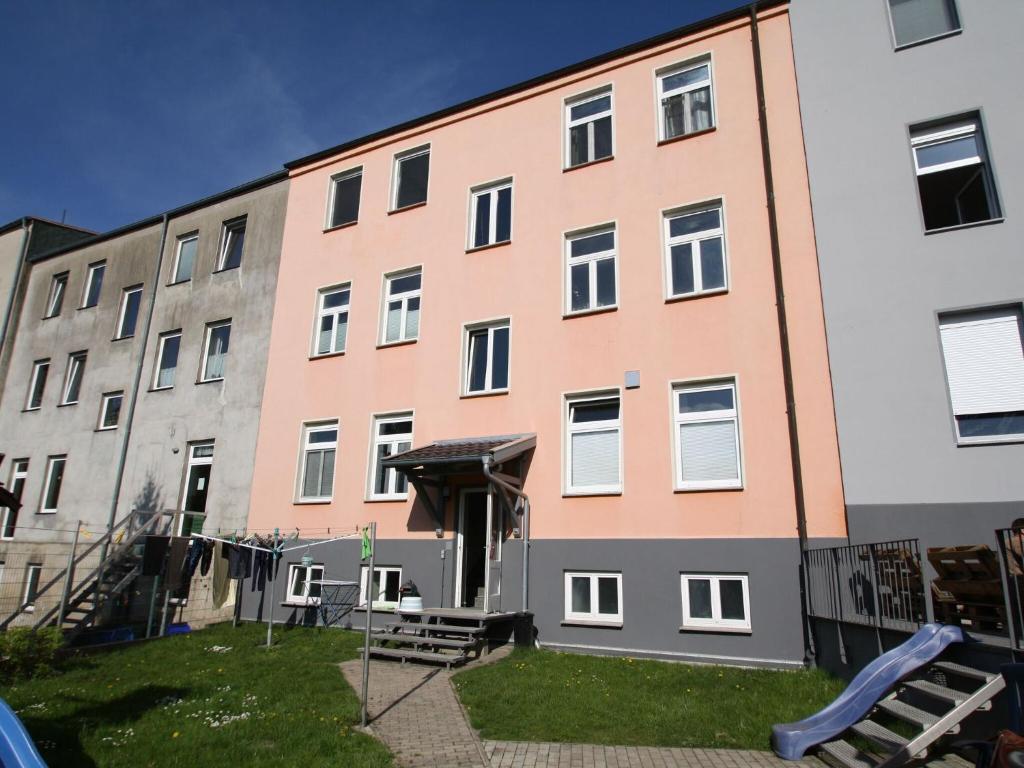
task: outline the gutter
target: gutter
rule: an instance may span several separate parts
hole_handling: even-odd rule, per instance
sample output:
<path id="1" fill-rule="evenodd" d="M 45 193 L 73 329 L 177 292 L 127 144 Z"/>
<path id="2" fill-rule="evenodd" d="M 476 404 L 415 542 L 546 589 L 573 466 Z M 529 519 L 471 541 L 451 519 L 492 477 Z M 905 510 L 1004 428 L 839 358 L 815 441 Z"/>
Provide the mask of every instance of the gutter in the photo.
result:
<path id="1" fill-rule="evenodd" d="M 782 366 L 786 404 L 791 465 L 801 562 L 799 572 L 802 622 L 806 665 L 812 663 L 815 654 L 809 624 L 806 597 L 806 554 L 808 543 L 806 512 L 792 367 L 778 227 L 778 222 L 767 120 L 767 115 L 757 15 L 759 8 L 757 2 L 749 6 L 753 61 L 766 201 L 768 214 L 770 243 Z"/>
<path id="2" fill-rule="evenodd" d="M 529 537 L 530 500 L 527 494 L 520 489 L 495 476 L 490 469 L 491 456 L 486 455 L 481 458 L 483 475 L 492 483 L 523 500 L 523 511 L 522 534 L 523 547 L 522 564 L 522 611 L 526 612 L 528 608 L 528 597 Z"/>

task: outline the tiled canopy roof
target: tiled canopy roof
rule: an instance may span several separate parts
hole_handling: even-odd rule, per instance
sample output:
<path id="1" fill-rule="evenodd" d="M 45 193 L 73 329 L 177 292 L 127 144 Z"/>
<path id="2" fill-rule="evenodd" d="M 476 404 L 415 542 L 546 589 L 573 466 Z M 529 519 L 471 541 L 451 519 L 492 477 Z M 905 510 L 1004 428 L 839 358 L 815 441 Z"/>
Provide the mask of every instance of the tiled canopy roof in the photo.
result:
<path id="1" fill-rule="evenodd" d="M 441 440 L 388 457 L 381 462 L 384 467 L 407 468 L 423 465 L 480 462 L 486 455 L 498 460 L 507 460 L 528 450 L 535 446 L 535 436 L 531 434 L 515 434 L 511 435 Z M 495 455 L 497 449 L 501 449 L 500 457 Z"/>

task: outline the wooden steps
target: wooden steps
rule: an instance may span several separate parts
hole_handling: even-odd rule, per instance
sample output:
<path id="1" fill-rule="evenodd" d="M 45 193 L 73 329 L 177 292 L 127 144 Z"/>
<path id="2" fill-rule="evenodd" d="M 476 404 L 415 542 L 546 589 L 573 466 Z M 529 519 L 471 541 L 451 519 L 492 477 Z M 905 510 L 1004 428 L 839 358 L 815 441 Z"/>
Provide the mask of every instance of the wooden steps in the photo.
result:
<path id="1" fill-rule="evenodd" d="M 468 634 L 475 635 L 481 634 L 485 631 L 485 627 L 477 625 L 471 626 L 440 623 L 428 623 L 392 622 L 385 626 L 389 630 L 413 627 L 432 633 Z"/>
<path id="2" fill-rule="evenodd" d="M 371 639 L 376 641 L 411 645 L 416 647 L 427 646 L 463 650 L 474 649 L 478 643 L 475 639 L 465 640 L 419 635 L 407 632 L 396 631 L 394 632 L 376 632 L 371 634 Z"/>
<path id="3" fill-rule="evenodd" d="M 370 657 L 376 656 L 400 659 L 403 663 L 407 660 L 443 664 L 448 667 L 456 666 L 465 662 L 467 657 L 463 654 L 447 654 L 414 650 L 405 648 L 404 649 L 377 647 L 370 647 Z M 360 649 L 360 656 L 363 650 Z"/>
<path id="4" fill-rule="evenodd" d="M 485 620 L 468 616 L 463 623 L 451 623 L 455 621 L 463 621 L 462 617 L 453 617 L 445 615 L 432 615 L 427 611 L 421 611 L 414 614 L 400 614 L 401 621 L 387 623 L 385 631 L 371 632 L 371 639 L 374 644 L 370 649 L 370 656 L 399 659 L 404 662 L 409 661 L 444 664 L 449 667 L 466 662 L 469 653 L 474 652 L 479 655 L 487 642 Z"/>

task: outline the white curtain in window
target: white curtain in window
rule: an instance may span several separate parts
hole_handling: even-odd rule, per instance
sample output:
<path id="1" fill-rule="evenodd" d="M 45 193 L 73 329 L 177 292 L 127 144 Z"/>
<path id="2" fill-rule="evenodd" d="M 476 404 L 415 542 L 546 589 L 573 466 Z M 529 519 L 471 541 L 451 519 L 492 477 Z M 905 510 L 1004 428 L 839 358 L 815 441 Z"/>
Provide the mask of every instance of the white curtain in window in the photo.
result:
<path id="1" fill-rule="evenodd" d="M 954 413 L 960 415 L 1024 411 L 1024 356 L 1021 333 L 1021 311 L 1009 308 L 966 315 L 958 315 L 943 319 L 940 324 L 941 336 L 951 397 Z"/>
<path id="2" fill-rule="evenodd" d="M 706 422 L 686 423 L 680 425 L 680 445 L 682 468 L 682 478 L 684 482 L 694 482 L 738 479 L 735 422 L 731 420 Z"/>
<path id="3" fill-rule="evenodd" d="M 619 430 L 579 433 L 572 435 L 572 486 L 579 488 L 595 486 L 617 485 L 619 481 Z"/>

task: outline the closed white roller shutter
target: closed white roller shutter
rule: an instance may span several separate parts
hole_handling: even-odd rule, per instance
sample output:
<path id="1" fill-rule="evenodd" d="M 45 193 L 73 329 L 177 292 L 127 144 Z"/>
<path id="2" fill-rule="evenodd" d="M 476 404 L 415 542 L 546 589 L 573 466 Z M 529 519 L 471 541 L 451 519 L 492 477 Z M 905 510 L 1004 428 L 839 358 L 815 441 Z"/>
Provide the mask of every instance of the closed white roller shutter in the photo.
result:
<path id="1" fill-rule="evenodd" d="M 962 415 L 1024 411 L 1024 353 L 1021 336 L 1021 314 L 1019 309 L 1002 309 L 947 317 L 940 321 L 941 337 L 953 409 L 956 415 Z"/>
<path id="2" fill-rule="evenodd" d="M 682 478 L 684 482 L 692 482 L 734 480 L 738 479 L 737 449 L 735 423 L 732 419 L 725 421 L 685 423 L 680 425 L 680 438 L 682 470 Z"/>
<path id="3" fill-rule="evenodd" d="M 614 486 L 619 484 L 619 430 L 578 433 L 572 434 L 572 474 L 571 483 L 573 487 L 578 488 L 597 486 Z"/>

